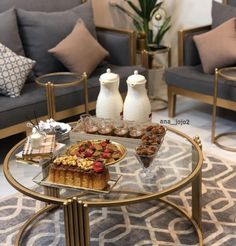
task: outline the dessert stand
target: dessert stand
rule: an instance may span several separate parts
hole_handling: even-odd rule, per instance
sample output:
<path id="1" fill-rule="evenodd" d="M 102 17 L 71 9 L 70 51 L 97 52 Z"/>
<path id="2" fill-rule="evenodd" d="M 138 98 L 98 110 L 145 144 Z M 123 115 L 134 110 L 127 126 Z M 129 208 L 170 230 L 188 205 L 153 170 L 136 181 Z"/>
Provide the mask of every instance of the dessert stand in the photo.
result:
<path id="1" fill-rule="evenodd" d="M 169 151 L 169 156 L 182 155 L 183 151 L 189 154 L 186 160 L 181 162 L 183 166 L 186 161 L 188 162 L 189 171 L 181 174 L 181 170 L 175 165 L 175 161 L 169 161 L 170 166 L 165 163 L 159 162 L 160 167 L 168 174 L 169 167 L 173 165 L 175 181 L 169 184 L 156 185 L 151 192 L 145 189 L 146 186 L 142 186 L 142 182 L 139 182 L 135 189 L 128 188 L 125 184 L 125 177 L 135 183 L 139 178 L 139 170 L 141 167 L 137 162 L 135 165 L 134 154 L 135 145 L 137 147 L 138 140 L 134 139 L 111 137 L 112 141 L 118 141 L 127 148 L 128 154 L 123 160 L 109 167 L 111 172 L 120 173 L 124 175 L 121 179 L 110 193 L 104 195 L 74 190 L 66 193 L 62 190 L 54 187 L 49 187 L 43 192 L 32 186 L 33 182 L 28 184 L 21 182 L 22 178 L 19 174 L 15 173 L 15 166 L 26 171 L 30 165 L 24 165 L 16 163 L 15 154 L 21 150 L 25 140 L 21 141 L 10 150 L 4 161 L 4 173 L 9 183 L 20 192 L 37 200 L 44 201 L 47 205 L 39 211 L 24 224 L 17 235 L 15 245 L 20 245 L 25 231 L 36 219 L 44 213 L 49 212 L 62 205 L 64 213 L 65 235 L 65 243 L 67 246 L 90 245 L 89 209 L 93 207 L 108 207 L 123 206 L 157 199 L 178 211 L 191 222 L 196 232 L 199 241 L 199 245 L 203 245 L 203 238 L 201 230 L 201 169 L 203 161 L 203 157 L 201 149 L 201 143 L 198 137 L 192 139 L 186 135 L 174 129 L 167 127 L 167 134 L 160 150 L 159 157 L 161 159 L 163 154 Z M 187 186 L 190 182 L 192 185 L 192 214 L 190 215 L 185 211 L 174 204 L 166 200 L 165 196 Z M 66 140 L 68 145 L 78 140 L 88 139 L 91 135 L 85 134 L 73 133 L 70 140 Z M 97 135 L 93 135 L 93 139 L 106 139 L 108 136 Z M 36 168 L 35 173 L 38 173 L 40 167 Z M 33 180 L 33 176 L 28 179 Z M 154 182 L 157 184 L 158 180 Z"/>

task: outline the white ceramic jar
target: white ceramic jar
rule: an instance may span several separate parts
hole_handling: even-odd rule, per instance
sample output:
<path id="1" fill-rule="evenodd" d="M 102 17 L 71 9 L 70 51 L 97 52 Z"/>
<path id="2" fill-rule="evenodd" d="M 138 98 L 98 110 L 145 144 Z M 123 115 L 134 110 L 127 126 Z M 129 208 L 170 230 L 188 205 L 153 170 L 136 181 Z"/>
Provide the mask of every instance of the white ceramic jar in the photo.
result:
<path id="1" fill-rule="evenodd" d="M 123 101 L 121 96 L 119 92 L 119 85 L 120 79 L 118 74 L 112 73 L 110 69 L 107 69 L 107 72 L 101 75 L 99 80 L 100 82 L 100 91 L 97 99 L 96 108 L 96 116 L 100 118 L 107 118 L 115 120 L 120 119 L 121 119 L 123 110 Z"/>
<path id="2" fill-rule="evenodd" d="M 151 118 L 151 105 L 149 99 L 147 95 L 147 91 L 145 87 L 146 81 L 145 77 L 142 75 L 138 74 L 138 71 L 136 70 L 133 75 L 129 76 L 127 80 L 128 90 L 127 96 L 126 96 L 124 104 L 124 120 L 143 122 L 149 121 Z"/>
<path id="3" fill-rule="evenodd" d="M 36 133 L 32 133 L 30 136 L 30 143 L 32 148 L 40 148 L 43 142 L 44 138 L 45 137 L 41 134 L 37 132 Z"/>

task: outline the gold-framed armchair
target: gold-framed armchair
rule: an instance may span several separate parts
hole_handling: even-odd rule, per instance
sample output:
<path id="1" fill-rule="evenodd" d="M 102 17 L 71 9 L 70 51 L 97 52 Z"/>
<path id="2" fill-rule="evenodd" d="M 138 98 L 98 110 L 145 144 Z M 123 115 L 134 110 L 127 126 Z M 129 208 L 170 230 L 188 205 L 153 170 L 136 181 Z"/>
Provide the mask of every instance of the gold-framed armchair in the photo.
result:
<path id="1" fill-rule="evenodd" d="M 183 96 L 198 100 L 204 103 L 213 104 L 213 100 L 214 74 L 205 74 L 203 71 L 197 49 L 193 40 L 194 35 L 203 33 L 207 31 L 211 30 L 211 24 L 207 26 L 198 27 L 185 30 L 178 31 L 178 67 L 170 68 L 166 70 L 165 77 L 167 85 L 168 95 L 168 111 L 169 117 L 174 117 L 176 109 L 176 99 L 177 95 Z M 230 85 L 221 80 L 219 83 L 219 98 L 217 101 L 217 106 L 228 109 L 236 108 L 236 87 Z M 236 0 L 228 0 L 223 2 L 231 5 L 236 6 Z"/>

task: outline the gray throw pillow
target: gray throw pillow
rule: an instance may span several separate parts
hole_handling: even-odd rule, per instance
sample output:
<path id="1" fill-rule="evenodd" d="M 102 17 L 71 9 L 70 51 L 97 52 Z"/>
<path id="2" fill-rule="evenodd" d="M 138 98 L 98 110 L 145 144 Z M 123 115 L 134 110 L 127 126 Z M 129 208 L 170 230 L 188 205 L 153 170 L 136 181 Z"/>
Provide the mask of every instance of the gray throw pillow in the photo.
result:
<path id="1" fill-rule="evenodd" d="M 24 52 L 21 40 L 19 34 L 19 30 L 18 30 L 16 14 L 14 9 L 9 9 L 8 11 L 1 13 L 0 14 L 0 42 L 19 55 L 24 55 Z"/>
<path id="2" fill-rule="evenodd" d="M 0 94 L 2 94 L 11 97 L 15 97 L 20 96 L 20 93 L 23 87 L 27 77 L 35 63 L 36 62 L 32 60 L 23 56 L 18 55 L 2 44 L 0 42 Z"/>
<path id="3" fill-rule="evenodd" d="M 215 68 L 220 68 L 234 65 L 236 60 L 236 37 L 235 22 L 235 18 L 231 18 L 231 19 L 225 22 L 214 29 L 208 32 L 199 35 L 195 35 L 193 38 L 196 44 L 201 60 L 204 72 L 212 74 L 214 73 Z"/>
<path id="4" fill-rule="evenodd" d="M 48 51 L 52 53 L 69 69 L 69 71 L 81 74 L 84 72 L 86 72 L 88 76 L 93 72 L 98 65 L 105 57 L 109 55 L 108 51 L 105 50 L 89 32 L 80 18 L 75 26 L 73 30 L 69 35 L 53 48 Z"/>
<path id="5" fill-rule="evenodd" d="M 53 55 L 47 51 L 55 46 L 69 34 L 71 33 L 78 18 L 80 18 L 84 21 L 85 25 L 91 34 L 96 37 L 95 27 L 93 19 L 93 12 L 92 8 L 91 1 L 87 2 L 69 10 L 61 12 L 53 12 L 49 13 L 43 12 L 32 12 L 19 9 L 17 11 L 18 20 L 20 32 L 26 55 L 36 61 L 37 63 L 34 69 L 35 75 L 39 76 L 43 74 L 54 72 L 67 71 L 63 64 L 57 60 Z"/>
<path id="6" fill-rule="evenodd" d="M 215 28 L 223 23 L 228 20 L 234 17 L 236 17 L 236 7 L 232 7 L 232 6 L 216 2 L 217 1 L 213 1 L 212 6 L 212 28 Z"/>

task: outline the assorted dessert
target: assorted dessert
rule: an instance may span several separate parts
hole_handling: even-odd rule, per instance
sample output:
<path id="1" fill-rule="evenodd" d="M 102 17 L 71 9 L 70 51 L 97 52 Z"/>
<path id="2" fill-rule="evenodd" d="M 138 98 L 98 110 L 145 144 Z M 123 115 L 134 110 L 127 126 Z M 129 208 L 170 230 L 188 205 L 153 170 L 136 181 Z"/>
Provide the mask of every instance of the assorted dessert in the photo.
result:
<path id="1" fill-rule="evenodd" d="M 156 124 L 157 125 L 153 125 L 147 126 L 141 139 L 141 143 L 136 149 L 136 154 L 146 168 L 149 167 L 153 160 L 163 141 L 166 131 L 166 130 L 162 125 Z"/>
<path id="2" fill-rule="evenodd" d="M 118 146 L 118 145 L 113 143 L 109 140 L 106 140 L 102 141 L 83 141 L 75 144 L 70 147 L 69 148 L 66 152 L 67 155 L 78 156 L 76 157 L 83 158 L 88 158 L 95 161 L 97 160 L 101 160 L 106 164 L 113 163 L 121 158 L 124 154 Z"/>
<path id="3" fill-rule="evenodd" d="M 96 161 L 90 160 L 86 158 L 78 158 L 76 155 L 72 156 L 65 155 L 55 159 L 49 170 L 48 181 L 54 183 L 86 188 L 90 189 L 101 190 L 105 189 L 108 185 L 109 177 L 109 173 L 108 169 L 102 161 Z"/>
<path id="4" fill-rule="evenodd" d="M 100 140 L 96 141 L 84 141 L 77 143 L 73 145 L 68 148 L 65 154 L 55 159 L 49 169 L 48 181 L 58 184 L 63 184 L 71 186 L 81 187 L 90 189 L 101 190 L 105 189 L 108 185 L 109 177 L 109 173 L 108 169 L 106 165 L 113 163 L 123 157 L 125 153 L 114 143 L 109 140 Z"/>
<path id="5" fill-rule="evenodd" d="M 97 190 L 104 190 L 108 186 L 108 182 L 110 178 L 107 165 L 114 163 L 122 159 L 125 154 L 125 148 L 121 145 L 115 143 L 108 140 L 91 140 L 78 142 L 72 145 L 66 150 L 65 154 L 55 159 L 49 168 L 49 172 L 47 180 L 56 184 L 59 184 L 82 188 Z M 126 123 L 121 122 L 111 126 L 106 124 L 103 128 L 93 126 L 93 130 L 101 134 L 111 134 L 118 136 L 137 138 L 140 138 L 140 144 L 136 149 L 136 154 L 145 167 L 149 167 L 153 160 L 163 141 L 166 130 L 162 125 L 157 124 L 149 125 L 142 128 L 133 126 L 129 128 Z M 88 132 L 93 132 L 92 129 Z"/>
<path id="6" fill-rule="evenodd" d="M 147 145 L 160 145 L 162 142 L 164 138 L 165 132 L 166 134 L 166 129 L 161 125 L 151 125 L 147 127 L 146 128 L 143 135 L 141 139 L 142 144 Z"/>
<path id="7" fill-rule="evenodd" d="M 145 168 L 149 167 L 154 158 L 156 153 L 158 149 L 159 148 L 155 145 L 141 145 L 136 148 L 136 153 L 142 162 Z"/>

